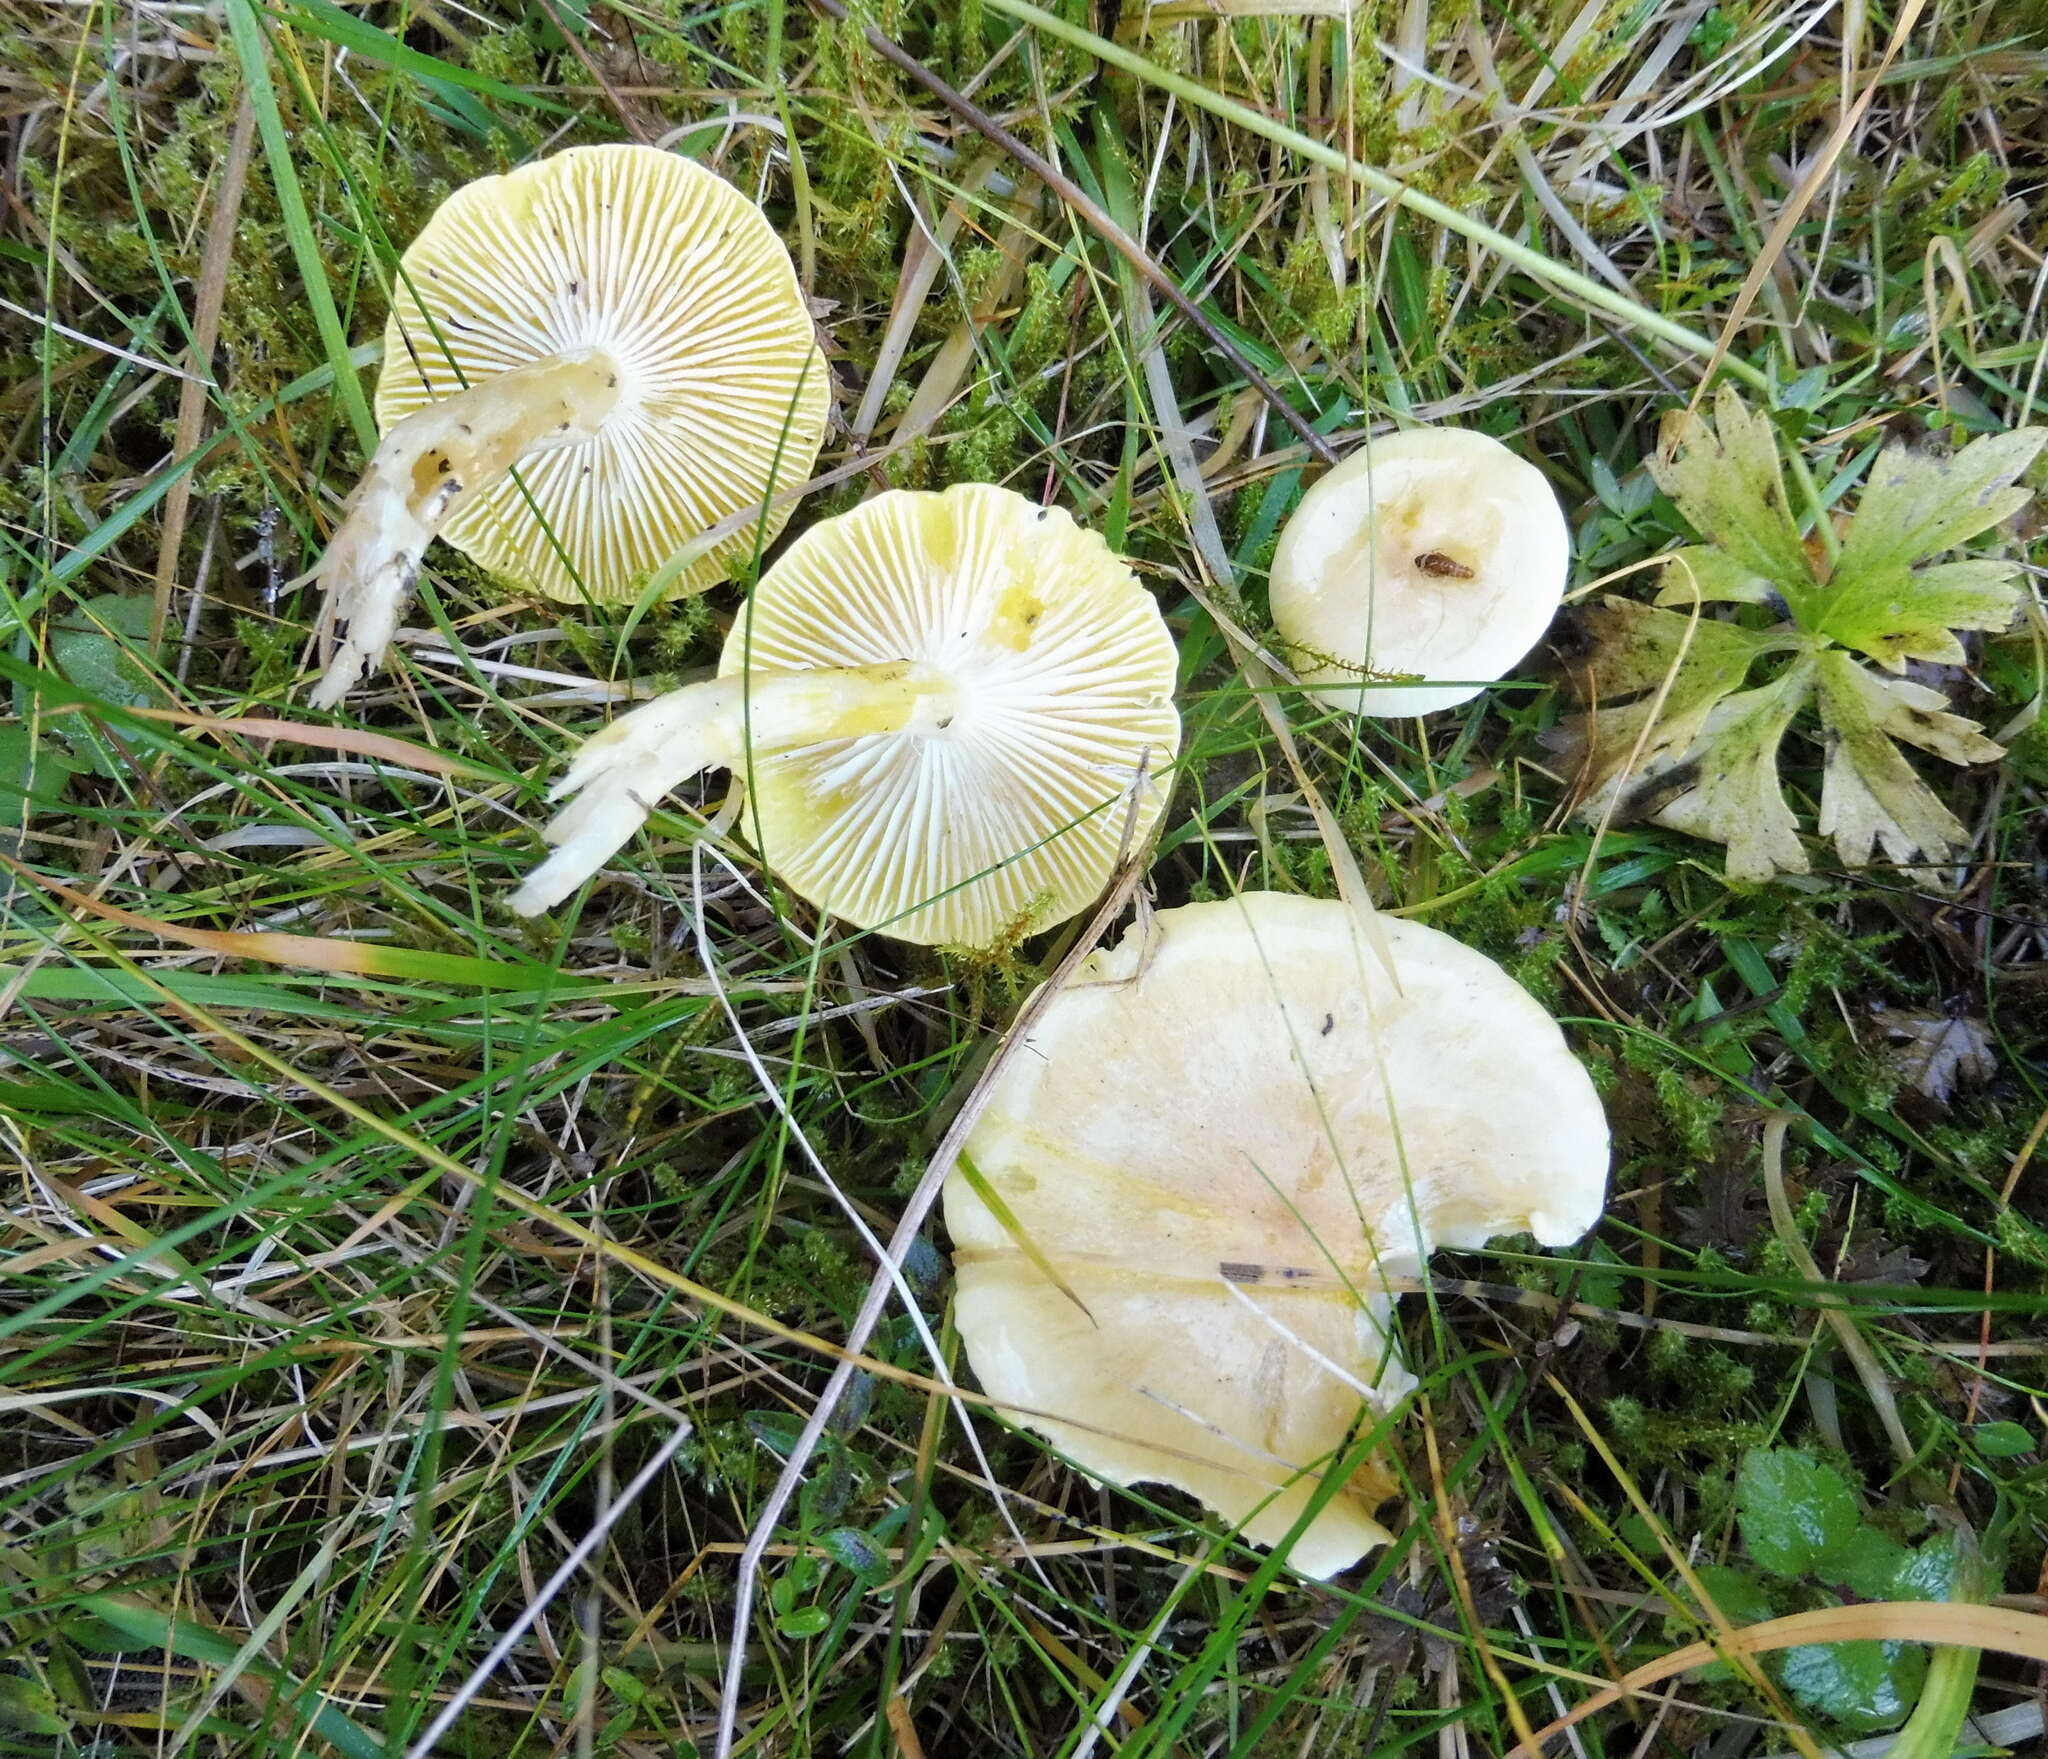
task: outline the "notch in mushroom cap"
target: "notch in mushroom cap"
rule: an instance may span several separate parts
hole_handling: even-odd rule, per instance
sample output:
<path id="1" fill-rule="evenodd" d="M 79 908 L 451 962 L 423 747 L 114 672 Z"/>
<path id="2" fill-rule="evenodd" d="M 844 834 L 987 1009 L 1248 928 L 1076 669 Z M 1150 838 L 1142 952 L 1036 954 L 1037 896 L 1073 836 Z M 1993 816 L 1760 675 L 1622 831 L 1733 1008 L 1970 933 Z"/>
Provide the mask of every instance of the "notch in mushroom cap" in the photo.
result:
<path id="1" fill-rule="evenodd" d="M 558 600 L 624 600 L 682 547 L 728 517 L 808 480 L 829 413 L 829 376 L 789 256 L 760 211 L 715 174 L 652 146 L 580 147 L 461 188 L 439 208 L 402 258 L 375 407 L 384 436 L 315 574 L 328 594 L 321 618 L 329 665 L 311 700 L 330 707 L 383 658 L 427 544 L 438 533 L 497 574 Z M 752 522 L 682 569 L 671 593 L 698 592 L 724 579 L 760 536 Z M 787 507 L 766 514 L 770 536 L 787 518 Z"/>
<path id="2" fill-rule="evenodd" d="M 1302 681 L 1321 704 L 1371 717 L 1418 715 L 1462 703 L 1505 674 L 1533 647 L 1559 609 L 1570 565 L 1569 533 L 1556 497 L 1541 472 L 1486 434 L 1449 428 L 1417 428 L 1373 439 L 1313 484 L 1281 532 L 1270 574 L 1272 617 L 1283 639 L 1303 656 Z M 1384 684 L 1374 680 L 1404 674 L 1420 682 Z"/>
<path id="3" fill-rule="evenodd" d="M 1175 647 L 1155 602 L 1103 541 L 1066 515 L 993 485 L 958 485 L 942 492 L 890 491 L 807 530 L 763 576 L 726 642 L 718 679 L 672 692 L 632 711 L 586 743 L 550 798 L 578 795 L 545 832 L 558 849 L 511 898 L 513 910 L 529 915 L 563 901 L 636 831 L 662 795 L 707 767 L 736 770 L 754 790 L 743 820 L 776 875 L 823 910 L 910 942 L 981 947 L 1067 919 L 1098 896 L 1124 850 L 1142 850 L 1162 813 L 1179 736 Z"/>
<path id="4" fill-rule="evenodd" d="M 1438 932 L 1402 919 L 1384 924 L 1398 990 L 1346 904 L 1265 893 L 1167 910 L 1089 959 L 1045 1006 L 999 1077 L 943 1199 L 958 1271 L 957 1323 L 981 1386 L 1090 1473 L 1110 1483 L 1163 1482 L 1191 1492 L 1260 1544 L 1278 1544 L 1298 1521 L 1368 1406 L 1386 1408 L 1414 1383 L 1391 1350 L 1389 1276 L 1415 1273 L 1429 1250 L 1525 1229 L 1552 1247 L 1578 1239 L 1601 1215 L 1608 1160 L 1608 1131 L 1593 1085 L 1547 1013 L 1494 962 Z M 1372 1471 L 1340 1487 L 1293 1544 L 1291 1566 L 1317 1578 L 1346 1567 L 1387 1535 L 1373 1515 L 1388 1482 Z"/>

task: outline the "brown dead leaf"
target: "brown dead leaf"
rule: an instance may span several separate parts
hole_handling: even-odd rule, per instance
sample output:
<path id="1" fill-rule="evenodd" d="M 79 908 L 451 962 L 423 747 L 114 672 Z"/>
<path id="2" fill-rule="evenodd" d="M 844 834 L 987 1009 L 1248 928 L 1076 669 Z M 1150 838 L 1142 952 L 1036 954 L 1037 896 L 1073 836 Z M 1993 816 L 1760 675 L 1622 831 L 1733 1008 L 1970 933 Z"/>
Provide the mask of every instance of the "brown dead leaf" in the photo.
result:
<path id="1" fill-rule="evenodd" d="M 1894 1065 L 1916 1091 L 1939 1104 L 1950 1104 L 1955 1088 L 1985 1085 L 1998 1071 L 1993 1038 L 1984 1022 L 1965 1013 L 1920 1014 L 1878 1009 L 1877 1013 L 1888 1036 L 1896 1042 L 1891 1049 Z"/>

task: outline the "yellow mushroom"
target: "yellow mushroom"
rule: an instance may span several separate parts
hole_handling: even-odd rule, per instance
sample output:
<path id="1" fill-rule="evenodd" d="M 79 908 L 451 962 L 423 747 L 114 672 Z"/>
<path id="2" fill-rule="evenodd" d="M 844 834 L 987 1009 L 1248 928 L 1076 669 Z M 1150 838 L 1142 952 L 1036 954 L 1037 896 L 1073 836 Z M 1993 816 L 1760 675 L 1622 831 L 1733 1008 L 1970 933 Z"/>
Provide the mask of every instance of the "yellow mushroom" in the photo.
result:
<path id="1" fill-rule="evenodd" d="M 633 835 L 661 796 L 706 768 L 727 768 L 754 790 L 741 821 L 780 880 L 827 912 L 907 941 L 981 947 L 1067 919 L 1098 896 L 1123 850 L 1142 851 L 1162 811 L 1178 739 L 1174 644 L 1154 601 L 1098 536 L 1002 487 L 960 484 L 941 493 L 892 490 L 805 532 L 762 578 L 724 645 L 719 679 L 683 688 L 636 708 L 587 742 L 550 797 L 577 796 L 545 832 L 556 851 L 511 898 L 514 911 L 530 915 L 563 901 Z"/>
<path id="2" fill-rule="evenodd" d="M 1169 909 L 1088 960 L 1044 1009 L 1005 1067 L 943 1195 L 958 1275 L 956 1321 L 979 1382 L 1085 1471 L 1109 1483 L 1161 1482 L 1189 1491 L 1259 1544 L 1278 1544 L 1301 1517 L 1351 1436 L 1413 1386 L 1394 1348 L 1389 1277 L 1417 1274 L 1431 1249 L 1524 1230 L 1553 1247 L 1579 1238 L 1602 1213 L 1609 1133 L 1595 1089 L 1548 1014 L 1494 962 L 1438 932 L 1402 919 L 1384 923 L 1398 990 L 1346 904 L 1270 893 Z M 1388 1537 L 1374 1514 L 1389 1481 L 1370 1465 L 1340 1486 L 1292 1546 L 1292 1568 L 1327 1577 Z"/>
<path id="3" fill-rule="evenodd" d="M 428 543 L 437 534 L 516 585 L 562 601 L 630 599 L 654 570 L 721 521 L 807 480 L 829 415 L 829 378 L 789 256 L 762 213 L 715 174 L 652 146 L 580 147 L 461 188 L 438 209 L 401 260 L 375 408 L 383 437 L 319 566 L 326 668 L 311 701 L 330 708 L 383 659 Z M 751 522 L 682 569 L 671 591 L 688 594 L 718 583 L 755 548 L 760 530 Z M 787 507 L 765 515 L 770 536 L 787 518 Z"/>

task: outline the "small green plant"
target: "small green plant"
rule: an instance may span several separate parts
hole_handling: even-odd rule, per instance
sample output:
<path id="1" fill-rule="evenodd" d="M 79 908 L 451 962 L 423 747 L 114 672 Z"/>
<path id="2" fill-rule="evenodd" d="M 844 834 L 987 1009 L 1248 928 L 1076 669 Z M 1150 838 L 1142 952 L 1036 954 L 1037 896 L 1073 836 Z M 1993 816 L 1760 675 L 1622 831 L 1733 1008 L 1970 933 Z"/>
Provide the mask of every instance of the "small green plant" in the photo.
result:
<path id="1" fill-rule="evenodd" d="M 1780 742 L 1811 707 L 1826 756 L 1817 826 L 1848 867 L 1866 866 L 1877 847 L 1899 864 L 1940 863 L 1966 840 L 1963 825 L 1913 770 L 1900 743 L 1955 764 L 1988 763 L 2004 753 L 1975 723 L 1951 713 L 1941 692 L 1900 676 L 1909 660 L 1956 664 L 1966 658 L 1954 630 L 2003 630 L 2019 602 L 2018 561 L 1988 557 L 1935 561 L 2011 517 L 2031 494 L 2016 482 L 2048 441 L 2048 429 L 2031 428 L 1981 438 L 1945 457 L 1892 440 L 1878 457 L 1838 552 L 1827 534 L 1809 546 L 1790 513 L 1776 435 L 1769 422 L 1724 388 L 1711 421 L 1684 411 L 1669 417 L 1649 470 L 1704 541 L 1671 554 L 1655 607 L 1612 596 L 1587 614 L 1593 653 L 1578 682 L 1591 707 L 1563 736 L 1580 763 L 1578 813 L 1590 823 L 1643 818 L 1726 845 L 1729 878 L 1754 881 L 1810 868 L 1778 775 Z M 1700 614 L 1710 602 L 1767 607 L 1785 620 L 1761 630 Z M 1744 688 L 1764 660 L 1782 663 L 1764 684 Z"/>
<path id="2" fill-rule="evenodd" d="M 35 816 L 59 810 L 79 767 L 52 739 L 40 738 L 28 725 L 0 725 L 0 835 L 7 838 L 3 846 L 13 852 L 19 841 L 18 834 Z"/>
<path id="3" fill-rule="evenodd" d="M 1850 1483 L 1835 1469 L 1796 1449 L 1757 1447 L 1745 1453 L 1736 1479 L 1737 1519 L 1749 1564 L 1704 1565 L 1697 1575 L 1723 1616 L 1736 1626 L 1761 1622 L 1793 1608 L 1795 1602 L 1839 1604 L 1846 1600 L 1943 1600 L 1951 1597 L 1960 1561 L 1956 1540 L 1942 1533 L 1910 1548 L 1868 1520 Z M 1919 1645 L 1896 1641 L 1861 1640 L 1790 1647 L 1767 1661 L 1779 1683 L 1800 1703 L 1854 1733 L 1890 1727 L 1901 1721 L 1919 1699 L 1927 1670 L 1926 1651 Z"/>

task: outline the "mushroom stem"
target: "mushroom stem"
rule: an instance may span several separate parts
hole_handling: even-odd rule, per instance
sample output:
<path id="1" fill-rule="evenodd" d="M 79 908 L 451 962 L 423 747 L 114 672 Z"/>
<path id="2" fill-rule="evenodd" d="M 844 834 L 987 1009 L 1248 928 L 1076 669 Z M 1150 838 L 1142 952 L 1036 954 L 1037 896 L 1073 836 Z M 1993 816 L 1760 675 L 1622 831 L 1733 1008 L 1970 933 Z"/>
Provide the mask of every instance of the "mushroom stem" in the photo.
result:
<path id="1" fill-rule="evenodd" d="M 321 639 L 328 665 L 309 699 L 315 708 L 330 708 L 383 660 L 427 545 L 456 507 L 531 454 L 593 439 L 620 400 L 618 365 L 603 349 L 570 349 L 501 373 L 417 411 L 389 429 L 345 507 L 342 522 L 312 575 L 327 593 L 321 616 Z"/>
<path id="2" fill-rule="evenodd" d="M 900 661 L 867 666 L 759 673 L 715 679 L 671 691 L 634 709 L 586 741 L 548 798 L 579 796 L 547 825 L 543 836 L 556 850 L 508 900 L 514 913 L 530 917 L 563 901 L 639 830 L 655 803 L 671 790 L 706 769 L 741 770 L 750 750 L 762 754 L 866 735 L 944 727 L 954 710 L 954 692 L 946 679 L 928 664 Z"/>

